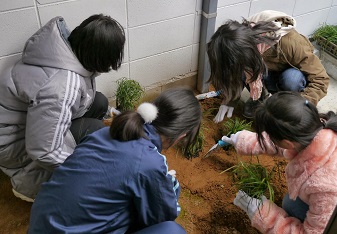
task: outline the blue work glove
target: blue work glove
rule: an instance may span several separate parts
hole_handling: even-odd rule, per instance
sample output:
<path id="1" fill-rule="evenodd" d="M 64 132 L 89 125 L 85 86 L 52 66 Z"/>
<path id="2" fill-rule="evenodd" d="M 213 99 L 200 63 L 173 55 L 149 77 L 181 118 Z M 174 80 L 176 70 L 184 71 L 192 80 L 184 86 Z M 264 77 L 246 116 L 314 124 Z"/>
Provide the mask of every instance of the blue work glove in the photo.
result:
<path id="1" fill-rule="evenodd" d="M 224 118 L 224 117 L 227 112 L 227 117 L 230 118 L 232 117 L 232 114 L 234 110 L 234 107 L 229 106 L 225 105 L 221 105 L 217 114 L 213 120 L 216 124 L 217 123 L 221 122 Z"/>
<path id="2" fill-rule="evenodd" d="M 242 131 L 239 131 L 234 134 L 231 134 L 230 137 L 224 136 L 221 138 L 221 140 L 230 144 L 234 146 L 236 145 L 238 137 Z"/>
<path id="3" fill-rule="evenodd" d="M 234 200 L 234 205 L 238 206 L 240 208 L 247 213 L 248 217 L 251 219 L 252 219 L 255 213 L 259 208 L 260 204 L 261 206 L 263 202 L 264 201 L 268 199 L 264 196 L 261 197 L 261 199 L 257 199 L 249 196 L 244 192 L 245 191 L 239 190 Z"/>

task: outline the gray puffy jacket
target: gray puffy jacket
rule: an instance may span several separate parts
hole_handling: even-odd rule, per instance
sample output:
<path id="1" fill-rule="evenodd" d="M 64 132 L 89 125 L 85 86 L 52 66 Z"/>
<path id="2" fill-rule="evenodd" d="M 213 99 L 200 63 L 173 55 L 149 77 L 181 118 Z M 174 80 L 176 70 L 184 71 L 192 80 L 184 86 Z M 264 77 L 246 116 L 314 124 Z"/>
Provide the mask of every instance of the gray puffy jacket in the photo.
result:
<path id="1" fill-rule="evenodd" d="M 69 128 L 73 119 L 83 116 L 93 102 L 95 91 L 95 85 L 94 74 L 84 68 L 73 53 L 67 40 L 69 32 L 62 17 L 55 17 L 39 30 L 27 41 L 22 55 L 22 59 L 13 66 L 1 71 L 0 76 L 0 167 L 4 173 L 11 177 L 12 186 L 17 191 L 31 198 L 35 198 L 41 183 L 48 180 L 54 168 L 61 164 L 73 151 L 76 145 Z"/>

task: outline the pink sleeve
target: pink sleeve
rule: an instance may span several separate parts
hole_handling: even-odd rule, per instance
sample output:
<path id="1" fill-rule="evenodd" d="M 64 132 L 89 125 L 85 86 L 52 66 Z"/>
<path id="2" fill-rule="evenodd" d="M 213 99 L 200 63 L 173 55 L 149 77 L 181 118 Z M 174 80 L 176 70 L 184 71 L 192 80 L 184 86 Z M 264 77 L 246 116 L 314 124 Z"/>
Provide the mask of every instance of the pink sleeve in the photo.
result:
<path id="1" fill-rule="evenodd" d="M 297 219 L 293 217 L 288 217 L 287 213 L 283 209 L 279 207 L 274 203 L 266 200 L 258 211 L 256 211 L 252 219 L 252 226 L 258 229 L 261 233 L 270 234 L 282 233 L 285 234 L 295 234 L 306 233 L 303 228 L 303 224 Z"/>
<path id="2" fill-rule="evenodd" d="M 335 207 L 335 199 L 334 194 L 330 194 L 314 193 L 316 194 L 311 194 L 309 202 L 310 203 L 306 218 L 303 223 L 299 219 L 292 217 L 288 216 L 284 210 L 268 200 L 264 202 L 260 210 L 255 213 L 252 219 L 252 226 L 258 229 L 260 232 L 268 234 L 275 234 L 279 233 L 288 234 L 320 234 L 324 232 L 324 230 Z"/>
<path id="3" fill-rule="evenodd" d="M 261 96 L 263 84 L 262 81 L 262 74 L 259 74 L 257 80 L 251 82 L 250 80 L 252 76 L 253 75 L 247 72 L 244 72 L 246 77 L 246 82 L 249 86 L 250 90 L 250 96 L 254 101 L 258 100 Z"/>
<path id="4" fill-rule="evenodd" d="M 265 134 L 263 134 L 265 138 L 267 143 L 266 145 L 266 149 L 262 149 L 259 144 L 257 139 L 257 135 L 256 133 L 245 130 L 244 130 L 239 134 L 238 139 L 235 145 L 235 150 L 236 148 L 237 153 L 245 155 L 253 155 L 264 154 L 273 155 L 277 154 L 277 150 L 276 150 L 274 145 L 273 144 L 269 139 L 268 135 L 264 133 Z M 279 149 L 279 154 L 283 155 L 282 154 L 283 150 Z"/>

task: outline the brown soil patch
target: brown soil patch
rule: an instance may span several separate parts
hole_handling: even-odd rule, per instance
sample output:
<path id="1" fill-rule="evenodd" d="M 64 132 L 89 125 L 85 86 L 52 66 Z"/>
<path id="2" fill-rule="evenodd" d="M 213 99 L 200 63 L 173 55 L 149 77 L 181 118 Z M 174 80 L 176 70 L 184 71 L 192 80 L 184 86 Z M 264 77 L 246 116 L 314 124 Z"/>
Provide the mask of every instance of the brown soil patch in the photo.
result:
<path id="1" fill-rule="evenodd" d="M 259 233 L 256 229 L 252 228 L 247 215 L 233 204 L 237 189 L 233 183 L 231 174 L 227 172 L 220 174 L 224 170 L 234 165 L 240 160 L 252 160 L 256 163 L 256 157 L 237 155 L 232 147 L 226 150 L 220 149 L 215 152 L 207 158 L 202 157 L 207 151 L 217 140 L 221 138 L 221 133 L 222 123 L 216 124 L 212 121 L 222 100 L 216 98 L 212 98 L 201 101 L 204 112 L 203 126 L 205 139 L 203 149 L 198 158 L 187 159 L 178 151 L 174 147 L 162 153 L 167 157 L 169 168 L 177 170 L 177 176 L 182 188 L 181 195 L 179 201 L 182 211 L 176 222 L 182 225 L 189 234 L 204 234 L 231 233 L 254 234 Z M 0 204 L 1 208 L 0 215 L 0 233 L 26 233 L 29 221 L 29 213 L 31 204 L 20 200 L 13 195 L 11 191 L 11 185 L 9 179 L 1 171 L 0 176 L 0 187 L 1 185 Z M 286 164 L 285 159 L 261 155 L 258 157 L 259 163 L 269 168 L 278 165 L 280 173 L 275 176 L 273 182 L 273 186 L 275 190 L 275 203 L 280 205 L 283 197 L 287 190 L 284 175 L 284 168 Z M 236 116 L 241 118 L 242 103 L 235 109 L 233 119 Z"/>
<path id="2" fill-rule="evenodd" d="M 15 197 L 12 192 L 12 186 L 8 177 L 0 171 L 0 208 L 1 206 L 0 213 L 0 234 L 20 234 L 26 233 L 29 221 L 29 216 L 30 212 L 31 204 Z"/>
<path id="3" fill-rule="evenodd" d="M 170 169 L 175 169 L 177 172 L 177 177 L 181 185 L 182 190 L 179 202 L 182 208 L 182 211 L 176 222 L 182 225 L 189 234 L 197 234 L 234 233 L 251 234 L 260 233 L 256 229 L 251 227 L 250 221 L 247 215 L 232 203 L 238 191 L 233 182 L 232 174 L 228 172 L 220 173 L 228 168 L 237 164 L 239 160 L 257 162 L 271 170 L 275 165 L 279 173 L 274 173 L 273 185 L 275 192 L 275 203 L 281 205 L 282 200 L 287 190 L 284 174 L 284 170 L 286 163 L 285 159 L 263 155 L 259 155 L 258 158 L 249 156 L 238 156 L 233 148 L 224 149 L 220 149 L 213 153 L 207 158 L 202 157 L 214 143 L 222 137 L 223 123 L 216 124 L 212 121 L 218 110 L 221 100 L 217 98 L 212 98 L 201 101 L 204 115 L 203 126 L 205 139 L 203 149 L 199 157 L 189 160 L 185 158 L 173 148 L 163 152 L 167 157 Z M 239 103 L 238 107 L 234 111 L 233 118 L 237 117 L 242 118 L 241 112 L 243 103 Z"/>

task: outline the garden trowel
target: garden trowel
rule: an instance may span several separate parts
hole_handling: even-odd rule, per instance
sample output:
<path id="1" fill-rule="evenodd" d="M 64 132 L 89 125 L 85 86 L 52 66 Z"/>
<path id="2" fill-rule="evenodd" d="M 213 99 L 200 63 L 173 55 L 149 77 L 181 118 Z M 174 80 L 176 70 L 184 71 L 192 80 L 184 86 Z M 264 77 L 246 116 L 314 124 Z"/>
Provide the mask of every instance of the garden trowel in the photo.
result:
<path id="1" fill-rule="evenodd" d="M 216 143 L 218 144 L 213 145 L 204 156 L 203 158 L 206 158 L 210 156 L 213 151 L 219 148 L 221 148 L 229 145 L 231 144 L 224 141 L 220 140 Z"/>

